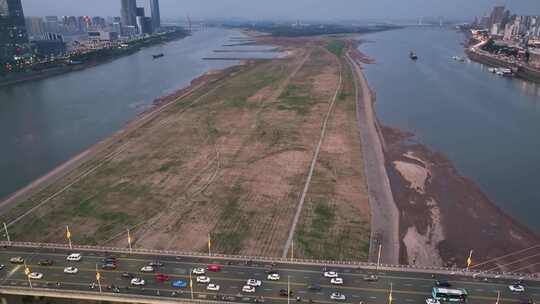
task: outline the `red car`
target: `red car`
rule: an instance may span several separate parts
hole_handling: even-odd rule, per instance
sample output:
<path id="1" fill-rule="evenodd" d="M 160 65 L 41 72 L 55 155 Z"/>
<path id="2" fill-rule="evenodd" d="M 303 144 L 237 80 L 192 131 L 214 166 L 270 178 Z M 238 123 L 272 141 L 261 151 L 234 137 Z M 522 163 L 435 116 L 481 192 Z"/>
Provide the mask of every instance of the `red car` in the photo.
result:
<path id="1" fill-rule="evenodd" d="M 222 268 L 222 266 L 217 264 L 209 264 L 207 267 L 207 269 L 208 271 L 217 272 L 221 270 Z"/>
<path id="2" fill-rule="evenodd" d="M 164 282 L 169 280 L 170 278 L 170 277 L 164 274 L 159 273 L 158 272 L 155 276 L 156 281 L 160 282 Z"/>

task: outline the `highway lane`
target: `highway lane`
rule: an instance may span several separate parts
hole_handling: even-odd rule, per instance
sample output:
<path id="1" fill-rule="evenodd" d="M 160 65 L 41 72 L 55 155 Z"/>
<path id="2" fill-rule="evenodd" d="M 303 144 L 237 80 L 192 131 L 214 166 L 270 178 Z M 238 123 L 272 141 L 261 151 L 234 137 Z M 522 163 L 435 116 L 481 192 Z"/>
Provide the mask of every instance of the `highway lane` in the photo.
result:
<path id="1" fill-rule="evenodd" d="M 287 277 L 289 277 L 291 290 L 305 302 L 311 299 L 318 303 L 332 303 L 328 295 L 334 291 L 339 291 L 347 296 L 347 303 L 386 303 L 391 282 L 393 286 L 393 303 L 401 304 L 414 303 L 423 303 L 430 294 L 434 281 L 430 273 L 395 272 L 381 271 L 377 282 L 364 282 L 363 275 L 375 272 L 371 270 L 342 267 L 328 267 L 327 270 L 336 270 L 345 281 L 343 286 L 331 286 L 328 279 L 321 276 L 324 266 L 296 265 L 278 263 L 273 268 L 281 274 L 281 281 L 275 282 L 266 280 L 266 271 L 270 269 L 269 264 L 261 263 L 248 263 L 235 261 L 233 265 L 228 265 L 231 261 L 185 257 L 160 257 L 118 254 L 119 264 L 117 270 L 100 270 L 104 291 L 108 285 L 119 286 L 122 293 L 132 293 L 146 295 L 172 296 L 190 298 L 191 294 L 188 287 L 180 294 L 180 290 L 172 287 L 170 282 L 179 279 L 189 281 L 190 270 L 195 267 L 202 267 L 215 262 L 224 266 L 220 272 L 208 272 L 213 282 L 222 286 L 218 296 L 227 295 L 238 296 L 237 301 L 244 302 L 242 298 L 246 296 L 245 302 L 251 301 L 256 297 L 264 297 L 265 302 L 282 303 L 288 299 L 279 295 L 279 289 L 287 289 Z M 54 288 L 91 291 L 90 284 L 95 281 L 96 264 L 100 264 L 106 253 L 83 253 L 83 259 L 79 262 L 66 262 L 67 251 L 59 250 L 42 249 L 38 252 L 24 248 L 5 248 L 0 251 L 0 263 L 8 266 L 0 274 L 1 284 L 11 286 L 28 286 L 23 266 L 10 264 L 8 259 L 15 256 L 23 256 L 33 271 L 45 273 L 43 279 L 33 281 L 35 287 L 49 287 Z M 469 303 L 495 303 L 497 291 L 501 292 L 502 302 L 515 303 L 522 298 L 531 298 L 536 301 L 540 300 L 540 284 L 534 281 L 526 282 L 527 290 L 523 296 L 510 293 L 507 286 L 512 281 L 502 280 L 485 282 L 462 276 L 438 276 L 437 278 L 449 280 L 454 286 L 466 288 L 469 293 Z M 156 282 L 154 274 L 140 273 L 140 268 L 156 258 L 166 265 L 158 271 L 171 277 L 171 281 L 165 282 Z M 145 279 L 147 285 L 143 288 L 127 288 L 130 281 L 120 276 L 125 271 L 133 273 Z M 263 286 L 258 288 L 255 294 L 241 294 L 240 290 L 249 277 L 263 281 Z M 205 298 L 210 299 L 218 294 L 205 290 L 206 285 L 196 284 L 194 276 L 194 298 L 199 299 Z M 81 271 L 75 275 L 63 274 L 63 268 L 72 264 Z M 55 262 L 53 266 L 37 266 L 39 259 L 49 259 Z M 312 283 L 321 284 L 322 290 L 318 292 L 309 291 L 307 286 Z M 60 282 L 60 286 L 56 286 L 56 282 Z"/>

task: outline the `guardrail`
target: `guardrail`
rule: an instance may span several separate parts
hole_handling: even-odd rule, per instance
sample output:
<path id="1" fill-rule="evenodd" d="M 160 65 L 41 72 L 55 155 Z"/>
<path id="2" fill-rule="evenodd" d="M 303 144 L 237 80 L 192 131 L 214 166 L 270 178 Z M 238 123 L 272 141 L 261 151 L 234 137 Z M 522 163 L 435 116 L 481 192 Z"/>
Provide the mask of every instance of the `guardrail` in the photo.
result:
<path id="1" fill-rule="evenodd" d="M 540 281 L 538 274 L 514 273 L 474 270 L 467 270 L 459 268 L 428 266 L 406 265 L 378 264 L 368 262 L 352 261 L 319 260 L 313 259 L 296 259 L 276 257 L 252 256 L 231 255 L 223 254 L 208 254 L 192 252 L 135 248 L 130 249 L 126 248 L 85 245 L 73 245 L 71 249 L 67 244 L 46 243 L 24 242 L 14 242 L 0 241 L 0 246 L 6 247 L 18 247 L 38 249 L 42 248 L 92 252 L 150 255 L 157 256 L 189 257 L 196 258 L 226 260 L 247 261 L 267 263 L 277 263 L 297 265 L 305 265 L 335 267 L 352 267 L 368 269 L 378 269 L 384 271 L 400 271 L 439 274 L 469 276 L 475 278 L 502 278 L 519 280 L 524 279 Z"/>

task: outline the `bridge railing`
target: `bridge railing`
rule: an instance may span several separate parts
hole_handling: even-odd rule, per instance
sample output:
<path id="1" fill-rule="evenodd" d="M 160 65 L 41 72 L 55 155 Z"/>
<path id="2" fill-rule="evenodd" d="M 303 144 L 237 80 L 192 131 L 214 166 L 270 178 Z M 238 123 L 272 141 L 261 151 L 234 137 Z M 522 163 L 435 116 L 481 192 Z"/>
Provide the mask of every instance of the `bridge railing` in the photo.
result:
<path id="1" fill-rule="evenodd" d="M 129 249 L 129 248 L 99 246 L 87 245 L 73 245 L 71 250 L 68 244 L 47 243 L 25 242 L 14 242 L 0 241 L 0 246 L 7 246 L 31 248 L 37 249 L 42 248 L 94 252 L 164 256 L 186 257 L 210 259 L 245 261 L 275 263 L 313 265 L 332 267 L 341 266 L 346 266 L 369 269 L 377 269 L 376 263 L 342 260 L 293 259 L 289 258 L 257 256 L 230 255 L 224 254 L 209 254 L 193 252 L 136 248 Z M 467 271 L 463 268 L 457 268 L 430 266 L 407 265 L 379 264 L 378 270 L 421 272 L 425 273 L 458 275 L 487 278 L 499 278 L 539 280 L 538 274 L 516 273 L 475 270 L 477 269 Z"/>

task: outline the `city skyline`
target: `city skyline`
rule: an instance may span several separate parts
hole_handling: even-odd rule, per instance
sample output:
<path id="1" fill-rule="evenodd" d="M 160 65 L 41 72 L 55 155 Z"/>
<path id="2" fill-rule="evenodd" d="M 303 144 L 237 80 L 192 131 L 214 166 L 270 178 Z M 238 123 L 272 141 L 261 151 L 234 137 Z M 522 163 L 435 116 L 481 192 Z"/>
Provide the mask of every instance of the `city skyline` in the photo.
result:
<path id="1" fill-rule="evenodd" d="M 161 16 L 166 18 L 177 17 L 183 18 L 187 15 L 200 18 L 236 17 L 250 19 L 277 18 L 294 19 L 298 18 L 331 19 L 364 18 L 385 19 L 416 18 L 424 16 L 441 16 L 466 19 L 479 15 L 488 14 L 493 6 L 506 4 L 507 7 L 517 14 L 525 15 L 529 14 L 536 15 L 540 14 L 540 8 L 536 0 L 525 0 L 517 2 L 507 3 L 501 0 L 481 0 L 473 2 L 466 0 L 458 0 L 450 2 L 441 0 L 432 1 L 422 0 L 412 0 L 405 3 L 397 3 L 391 0 L 367 1 L 361 3 L 351 0 L 344 0 L 329 7 L 327 2 L 320 0 L 298 0 L 293 2 L 281 0 L 276 0 L 269 4 L 243 0 L 231 0 L 218 2 L 210 0 L 187 0 L 180 3 L 176 0 L 161 0 Z M 23 4 L 28 15 L 90 15 L 115 16 L 119 14 L 121 1 L 99 0 L 92 1 L 92 5 L 84 5 L 81 1 L 65 0 L 52 0 L 45 2 L 38 0 L 25 0 Z M 150 5 L 149 1 L 144 1 L 145 10 L 150 11 Z M 140 6 L 143 1 L 138 1 Z"/>

